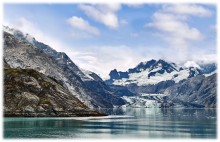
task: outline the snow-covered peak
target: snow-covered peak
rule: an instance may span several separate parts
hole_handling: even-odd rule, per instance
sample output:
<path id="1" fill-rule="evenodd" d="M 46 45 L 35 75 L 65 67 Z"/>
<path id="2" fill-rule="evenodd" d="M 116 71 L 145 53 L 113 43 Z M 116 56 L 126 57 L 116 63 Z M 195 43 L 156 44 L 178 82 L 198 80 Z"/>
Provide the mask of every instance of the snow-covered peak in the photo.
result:
<path id="1" fill-rule="evenodd" d="M 95 79 L 91 76 L 92 72 L 81 68 L 80 69 L 83 73 L 84 75 L 82 79 L 85 80 L 93 80 Z"/>
<path id="2" fill-rule="evenodd" d="M 103 82 L 103 81 L 98 75 L 93 72 L 80 68 L 80 70 L 81 70 L 83 74 L 79 75 L 82 79 L 84 81 L 99 81 Z"/>
<path id="3" fill-rule="evenodd" d="M 116 70 L 112 70 L 109 75 L 110 75 L 110 79 L 106 81 L 117 85 L 126 85 L 134 83 L 140 86 L 142 85 L 155 84 L 156 84 L 162 81 L 172 80 L 176 82 L 177 83 L 182 80 L 196 76 L 200 74 L 201 74 L 201 72 L 198 67 L 199 66 L 192 67 L 191 64 L 187 67 L 183 67 L 179 65 L 172 62 L 168 62 L 160 59 L 161 60 L 151 60 L 146 62 L 142 62 L 139 64 L 134 68 L 130 69 L 126 72 L 121 72 Z"/>

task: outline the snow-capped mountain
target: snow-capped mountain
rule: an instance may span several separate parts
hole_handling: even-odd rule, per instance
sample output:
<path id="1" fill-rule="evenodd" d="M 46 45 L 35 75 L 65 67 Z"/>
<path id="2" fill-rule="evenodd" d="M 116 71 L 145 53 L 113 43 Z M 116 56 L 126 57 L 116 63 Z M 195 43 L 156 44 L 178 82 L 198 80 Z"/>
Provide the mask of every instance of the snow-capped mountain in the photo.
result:
<path id="1" fill-rule="evenodd" d="M 76 97 L 87 106 L 91 108 L 99 108 L 108 107 L 110 108 L 116 105 L 123 105 L 124 101 L 120 98 L 115 95 L 112 91 L 99 76 L 92 72 L 88 71 L 82 70 L 76 65 L 72 61 L 65 53 L 56 51 L 49 46 L 43 43 L 39 42 L 33 37 L 23 33 L 20 31 L 13 29 L 8 28 L 10 27 L 4 27 L 4 59 L 7 64 L 12 68 L 29 69 L 33 69 L 48 76 L 57 80 L 66 88 Z"/>
<path id="2" fill-rule="evenodd" d="M 191 107 L 215 107 L 216 103 L 216 81 L 215 83 L 216 75 L 216 64 L 197 64 L 191 61 L 181 66 L 174 63 L 167 62 L 161 59 L 159 60 L 151 60 L 146 62 L 142 62 L 134 68 L 128 69 L 128 71 L 124 72 L 117 71 L 116 69 L 112 70 L 109 75 L 110 79 L 105 81 L 113 87 L 119 88 L 119 86 L 127 88 L 129 92 L 136 94 L 131 96 L 121 95 L 126 102 L 124 106 L 137 107 L 168 107 L 172 106 Z M 143 98 L 143 94 L 148 94 L 148 97 Z M 160 97 L 159 100 L 152 97 L 152 93 L 155 98 Z M 165 96 L 161 98 L 161 94 L 164 94 Z M 204 101 L 202 97 L 206 98 Z"/>
<path id="3" fill-rule="evenodd" d="M 172 80 L 176 83 L 180 82 L 182 80 L 193 77 L 197 75 L 201 74 L 200 68 L 192 67 L 187 68 L 183 66 L 180 66 L 174 63 L 170 63 L 160 59 L 161 60 L 155 61 L 157 60 L 151 60 L 146 62 L 142 62 L 139 64 L 134 68 L 130 69 L 126 72 L 119 72 L 115 69 L 111 71 L 109 75 L 110 79 L 105 82 L 111 83 L 115 85 L 123 85 L 123 86 L 131 84 L 137 84 L 138 86 L 149 85 L 153 85 L 158 84 L 158 83 L 163 81 Z"/>

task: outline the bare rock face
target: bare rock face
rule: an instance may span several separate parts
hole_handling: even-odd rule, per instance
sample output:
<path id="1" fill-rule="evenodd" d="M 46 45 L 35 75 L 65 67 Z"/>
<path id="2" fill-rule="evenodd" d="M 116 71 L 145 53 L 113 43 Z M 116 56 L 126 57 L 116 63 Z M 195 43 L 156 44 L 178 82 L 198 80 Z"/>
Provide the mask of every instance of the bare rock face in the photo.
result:
<path id="1" fill-rule="evenodd" d="M 4 70 L 4 116 L 25 117 L 49 117 L 54 116 L 58 117 L 83 116 L 100 116 L 105 115 L 92 110 L 84 105 L 80 100 L 75 97 L 65 88 L 56 80 L 48 77 L 43 74 L 31 69 L 16 69 L 10 68 L 6 66 Z"/>
<path id="2" fill-rule="evenodd" d="M 166 89 L 164 92 L 164 93 L 168 95 L 168 96 L 167 100 L 173 102 L 173 103 L 182 104 L 186 106 L 201 107 L 209 107 L 214 108 L 216 107 L 217 93 L 217 75 L 216 73 L 212 75 L 207 77 L 206 77 L 203 75 L 199 75 L 195 77 L 189 79 L 181 83 L 175 85 Z"/>
<path id="3" fill-rule="evenodd" d="M 36 107 L 40 100 L 38 96 L 35 95 L 28 92 L 22 92 L 20 97 L 20 101 L 18 103 L 18 107 L 23 107 L 21 108 L 29 107 L 30 108 L 31 106 L 32 110 L 34 109 L 32 107 Z"/>

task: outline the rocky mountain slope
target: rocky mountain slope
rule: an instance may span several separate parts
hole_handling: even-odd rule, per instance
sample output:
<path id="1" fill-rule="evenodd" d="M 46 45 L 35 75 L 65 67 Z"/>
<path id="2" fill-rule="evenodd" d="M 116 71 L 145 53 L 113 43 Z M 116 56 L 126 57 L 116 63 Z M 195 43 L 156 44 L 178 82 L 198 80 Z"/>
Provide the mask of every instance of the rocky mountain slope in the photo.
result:
<path id="1" fill-rule="evenodd" d="M 78 99 L 75 97 L 55 79 L 48 77 L 43 74 L 36 71 L 32 69 L 20 69 L 10 68 L 5 62 L 4 73 L 4 116 L 23 117 L 54 117 L 52 116 L 61 117 L 84 116 L 103 116 L 104 114 L 99 113 L 90 109 L 86 106 Z"/>
<path id="2" fill-rule="evenodd" d="M 61 52 L 57 52 L 47 45 L 44 44 L 37 41 L 33 38 L 29 36 L 23 34 L 22 32 L 8 28 L 9 27 L 4 27 L 4 58 L 6 62 L 11 68 L 32 69 L 44 74 L 57 80 L 77 98 L 87 106 L 91 108 L 112 108 L 113 106 L 122 105 L 125 103 L 121 98 L 114 95 L 110 89 L 106 86 L 104 81 L 94 73 L 80 70 L 78 66 L 76 66 L 66 54 Z M 97 86 L 91 86 L 91 81 L 93 85 L 94 83 Z"/>
<path id="3" fill-rule="evenodd" d="M 202 74 L 209 74 L 215 72 L 217 70 L 217 66 L 216 63 L 202 63 L 204 64 L 199 64 L 200 68 Z"/>
<path id="4" fill-rule="evenodd" d="M 203 75 L 199 75 L 195 77 L 189 79 L 182 83 L 180 83 L 168 88 L 164 91 L 164 94 L 167 94 L 168 96 L 167 100 L 172 102 L 182 104 L 186 106 L 208 107 L 216 107 L 217 93 L 217 77 L 216 73 L 212 75 L 207 77 L 206 77 Z"/>

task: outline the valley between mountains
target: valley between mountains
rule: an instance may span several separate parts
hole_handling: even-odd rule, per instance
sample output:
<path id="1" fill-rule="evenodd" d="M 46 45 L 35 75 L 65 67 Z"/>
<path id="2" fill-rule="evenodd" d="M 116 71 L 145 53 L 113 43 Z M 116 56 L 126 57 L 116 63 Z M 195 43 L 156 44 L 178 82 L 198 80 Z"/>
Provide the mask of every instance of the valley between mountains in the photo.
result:
<path id="1" fill-rule="evenodd" d="M 4 53 L 3 57 L 4 65 L 4 116 L 9 117 L 61 117 L 84 116 L 104 116 L 105 114 L 98 112 L 98 109 L 103 108 L 135 107 L 154 108 L 216 108 L 217 94 L 217 63 L 197 63 L 197 66 L 186 67 L 175 63 L 166 61 L 162 59 L 157 60 L 153 59 L 148 61 L 144 61 L 140 63 L 135 67 L 131 68 L 124 72 L 113 69 L 110 71 L 108 80 L 104 80 L 95 73 L 82 69 L 77 65 L 63 52 L 58 52 L 48 45 L 37 40 L 30 35 L 14 29 L 4 26 L 3 31 Z"/>

